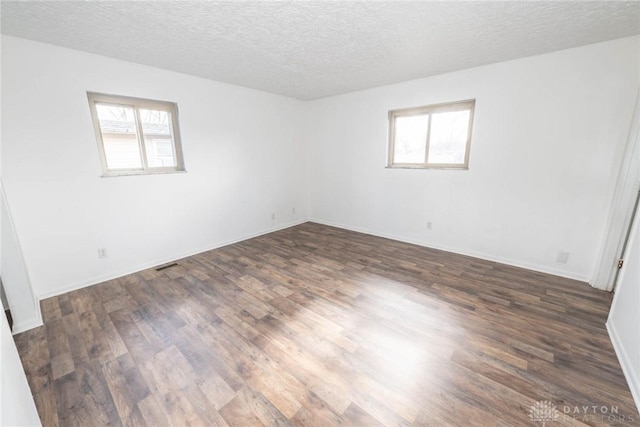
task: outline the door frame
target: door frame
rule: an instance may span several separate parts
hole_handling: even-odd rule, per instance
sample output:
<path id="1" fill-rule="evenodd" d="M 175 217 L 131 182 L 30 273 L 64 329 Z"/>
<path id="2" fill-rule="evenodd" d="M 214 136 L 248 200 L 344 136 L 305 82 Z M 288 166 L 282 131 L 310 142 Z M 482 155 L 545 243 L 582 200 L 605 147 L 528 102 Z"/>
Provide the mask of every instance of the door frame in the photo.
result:
<path id="1" fill-rule="evenodd" d="M 607 222 L 604 232 L 595 271 L 590 283 L 593 287 L 609 291 L 613 290 L 618 270 L 617 263 L 625 242 L 632 219 L 632 213 L 640 187 L 640 87 L 636 95 L 636 102 L 626 143 L 622 156 L 620 168 L 614 189 Z"/>
<path id="2" fill-rule="evenodd" d="M 627 251 L 630 238 L 634 225 L 637 220 L 637 214 L 640 203 L 640 191 L 638 191 L 636 195 L 636 199 L 632 211 L 631 216 L 631 220 L 628 226 L 627 230 L 625 234 L 622 242 L 622 246 L 619 252 L 618 260 L 624 263 L 625 255 Z M 618 264 L 616 267 L 613 283 L 612 292 L 615 292 L 619 279 L 622 266 Z"/>

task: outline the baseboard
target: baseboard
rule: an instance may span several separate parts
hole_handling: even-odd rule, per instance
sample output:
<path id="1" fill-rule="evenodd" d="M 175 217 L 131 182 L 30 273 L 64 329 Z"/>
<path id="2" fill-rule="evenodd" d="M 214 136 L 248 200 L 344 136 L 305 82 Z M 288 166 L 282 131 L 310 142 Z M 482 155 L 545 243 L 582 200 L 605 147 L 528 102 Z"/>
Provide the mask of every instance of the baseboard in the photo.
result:
<path id="1" fill-rule="evenodd" d="M 42 319 L 29 319 L 31 320 L 20 322 L 14 323 L 12 331 L 11 330 L 12 335 L 16 335 L 29 330 L 43 325 Z"/>
<path id="2" fill-rule="evenodd" d="M 547 274 L 588 283 L 588 276 L 573 274 L 547 267 L 496 256 L 489 254 L 452 247 L 440 245 L 426 244 L 422 242 L 402 237 L 374 231 L 365 228 L 355 227 L 314 218 L 308 220 L 311 222 L 343 229 L 398 241 L 415 245 L 444 251 L 472 257 L 516 267 Z"/>
<path id="3" fill-rule="evenodd" d="M 455 248 L 436 245 L 427 245 L 421 242 L 397 236 L 380 233 L 364 228 L 354 227 L 313 218 L 314 219 L 304 219 L 276 227 L 272 227 L 231 240 L 166 258 L 153 260 L 127 269 L 118 271 L 107 275 L 99 276 L 47 292 L 41 293 L 35 296 L 39 308 L 39 301 L 45 299 L 115 279 L 187 257 L 233 244 L 284 229 L 296 226 L 306 222 L 311 222 L 394 240 L 417 245 L 500 263 L 539 272 L 545 273 L 580 281 L 587 281 L 586 277 L 569 275 L 565 272 L 557 271 L 551 269 L 519 262 L 472 251 L 462 250 Z M 31 322 L 24 322 L 24 326 L 16 324 L 16 329 L 21 331 L 42 325 L 42 320 Z"/>
<path id="4" fill-rule="evenodd" d="M 35 296 L 39 306 L 39 301 L 73 291 L 139 272 L 144 270 L 168 263 L 191 256 L 230 245 L 246 240 L 305 223 L 308 220 L 305 219 L 286 224 L 261 230 L 257 232 L 248 234 L 236 239 L 226 241 L 213 245 L 164 258 L 149 261 L 130 268 L 105 275 L 95 277 L 47 292 L 46 291 Z"/>
<path id="5" fill-rule="evenodd" d="M 609 336 L 620 364 L 630 390 L 636 404 L 636 409 L 640 415 L 640 379 L 639 375 L 626 352 L 615 327 L 610 321 L 606 321 L 606 325 Z"/>

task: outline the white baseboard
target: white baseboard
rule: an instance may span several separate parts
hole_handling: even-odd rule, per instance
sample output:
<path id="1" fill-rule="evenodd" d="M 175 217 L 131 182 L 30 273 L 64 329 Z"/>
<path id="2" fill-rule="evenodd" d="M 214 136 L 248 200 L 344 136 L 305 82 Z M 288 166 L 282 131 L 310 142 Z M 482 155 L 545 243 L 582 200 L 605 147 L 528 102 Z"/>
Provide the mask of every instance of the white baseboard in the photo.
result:
<path id="1" fill-rule="evenodd" d="M 403 242 L 429 248 L 445 251 L 499 263 L 543 273 L 588 283 L 588 277 L 583 275 L 574 274 L 540 265 L 532 264 L 515 260 L 475 251 L 440 245 L 426 244 L 422 242 L 398 236 L 382 233 L 359 227 L 355 227 L 314 218 L 308 221 L 320 224 L 375 236 Z"/>
<path id="2" fill-rule="evenodd" d="M 218 243 L 214 245 L 201 248 L 183 253 L 177 254 L 166 258 L 153 260 L 143 263 L 127 269 L 114 272 L 106 275 L 98 276 L 89 279 L 74 283 L 64 287 L 41 293 L 35 296 L 38 301 L 83 288 L 115 279 L 161 265 L 191 256 L 219 248 L 284 229 L 296 226 L 308 221 L 304 219 L 285 224 L 261 230 L 257 232 L 248 234 L 238 238 Z"/>
<path id="3" fill-rule="evenodd" d="M 12 335 L 15 335 L 43 325 L 42 319 L 30 319 L 30 320 L 17 323 L 14 323 L 12 329 Z"/>
<path id="4" fill-rule="evenodd" d="M 306 222 L 312 222 L 389 239 L 473 257 L 558 276 L 586 282 L 586 277 L 575 275 L 541 266 L 529 264 L 513 260 L 473 251 L 463 250 L 456 248 L 437 245 L 427 245 L 421 242 L 398 236 L 379 233 L 365 228 L 355 227 L 314 218 L 312 219 L 304 219 L 276 227 L 272 227 L 234 239 L 161 259 L 152 260 L 135 266 L 131 268 L 77 282 L 61 288 L 41 293 L 35 296 L 39 308 L 39 301 L 45 299 L 121 277 L 160 265 L 201 253 L 219 248 L 280 230 L 296 226 Z M 21 332 L 41 325 L 43 321 L 39 319 L 15 326 L 15 330 Z"/>
<path id="5" fill-rule="evenodd" d="M 640 414 L 640 373 L 636 371 L 639 367 L 635 366 L 631 361 L 621 341 L 614 324 L 607 320 L 606 327 L 615 351 L 633 397 L 636 404 L 636 409 Z"/>

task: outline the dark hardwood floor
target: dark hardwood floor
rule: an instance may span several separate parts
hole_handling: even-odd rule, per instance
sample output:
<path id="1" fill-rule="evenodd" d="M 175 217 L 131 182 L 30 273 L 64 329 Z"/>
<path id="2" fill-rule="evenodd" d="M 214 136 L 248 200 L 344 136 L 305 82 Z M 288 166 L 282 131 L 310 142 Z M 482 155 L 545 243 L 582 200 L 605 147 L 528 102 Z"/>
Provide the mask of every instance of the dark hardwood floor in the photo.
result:
<path id="1" fill-rule="evenodd" d="M 556 406 L 557 421 L 546 419 L 546 425 L 638 425 L 639 417 L 604 326 L 611 295 L 590 288 L 587 284 L 490 262 L 310 223 L 305 224 L 177 261 L 179 265 L 159 271 L 152 269 L 41 301 L 45 325 L 15 337 L 44 426 L 187 426 L 232 426 L 289 425 L 312 426 L 402 426 L 415 425 L 504 426 L 541 425 L 545 414 L 530 410 L 536 402 L 547 401 Z"/>

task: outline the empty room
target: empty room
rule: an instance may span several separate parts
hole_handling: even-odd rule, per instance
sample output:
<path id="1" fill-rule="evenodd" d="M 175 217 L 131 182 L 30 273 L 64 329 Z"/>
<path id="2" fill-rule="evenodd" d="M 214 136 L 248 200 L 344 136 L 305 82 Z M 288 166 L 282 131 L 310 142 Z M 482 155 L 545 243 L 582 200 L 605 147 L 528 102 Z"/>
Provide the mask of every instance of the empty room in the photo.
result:
<path id="1" fill-rule="evenodd" d="M 4 314 L 0 316 L 0 426 L 639 426 L 640 418 L 640 1 L 1 1 L 0 292 Z"/>

